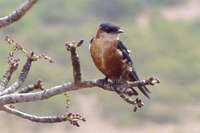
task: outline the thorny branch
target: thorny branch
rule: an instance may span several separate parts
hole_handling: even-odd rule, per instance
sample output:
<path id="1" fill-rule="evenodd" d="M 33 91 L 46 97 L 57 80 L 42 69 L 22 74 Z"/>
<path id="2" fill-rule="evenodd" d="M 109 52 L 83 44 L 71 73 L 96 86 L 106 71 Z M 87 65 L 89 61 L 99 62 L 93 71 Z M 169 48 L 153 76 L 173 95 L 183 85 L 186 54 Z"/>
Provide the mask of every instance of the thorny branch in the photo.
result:
<path id="1" fill-rule="evenodd" d="M 18 7 L 17 9 L 7 16 L 0 18 L 0 28 L 5 27 L 17 21 L 23 17 L 32 7 L 38 0 L 26 0 L 23 4 Z"/>

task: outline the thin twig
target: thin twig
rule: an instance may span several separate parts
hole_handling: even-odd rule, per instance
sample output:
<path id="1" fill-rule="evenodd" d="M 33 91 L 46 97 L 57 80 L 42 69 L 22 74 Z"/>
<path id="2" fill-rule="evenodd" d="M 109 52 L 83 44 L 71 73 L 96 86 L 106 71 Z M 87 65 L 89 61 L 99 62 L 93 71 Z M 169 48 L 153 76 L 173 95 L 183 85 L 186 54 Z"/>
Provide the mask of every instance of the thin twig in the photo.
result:
<path id="1" fill-rule="evenodd" d="M 13 46 L 13 51 L 10 52 L 11 55 L 14 56 L 14 52 L 19 51 L 21 51 L 26 55 L 27 59 L 19 76 L 17 81 L 15 81 L 12 85 L 7 88 L 5 88 L 1 93 L 0 91 L 0 96 L 8 94 L 15 92 L 19 89 L 26 79 L 31 67 L 33 61 L 36 61 L 40 59 L 44 59 L 49 61 L 51 63 L 53 62 L 51 58 L 45 55 L 37 55 L 33 53 L 35 52 L 30 52 L 27 50 L 22 46 L 12 39 L 10 37 L 6 36 L 5 40 L 7 41 L 9 45 Z"/>
<path id="2" fill-rule="evenodd" d="M 38 61 L 39 59 L 43 59 L 48 61 L 49 63 L 53 63 L 53 59 L 50 57 L 44 54 L 42 54 L 38 55 L 33 52 L 26 49 L 21 45 L 14 40 L 8 36 L 7 37 L 6 35 L 5 40 L 12 48 L 13 46 L 13 49 L 10 53 L 14 54 L 16 51 L 20 51 L 24 54 L 25 54 L 26 57 L 31 59 L 33 61 Z"/>
<path id="3" fill-rule="evenodd" d="M 17 70 L 19 63 L 19 59 L 16 59 L 13 54 L 10 53 L 8 59 L 9 68 L 5 73 L 3 76 L 3 78 L 4 79 L 0 80 L 0 92 L 2 92 L 7 86 L 12 76 L 13 72 L 15 72 Z"/>
<path id="4" fill-rule="evenodd" d="M 79 122 L 77 121 L 85 121 L 85 117 L 84 119 L 80 114 L 76 113 L 77 114 L 73 113 L 69 113 L 65 115 L 55 116 L 38 116 L 25 113 L 20 111 L 16 109 L 12 106 L 11 107 L 7 106 L 4 106 L 0 109 L 6 112 L 22 118 L 29 120 L 33 122 L 42 123 L 55 123 L 69 121 L 72 125 L 79 126 Z"/>
<path id="5" fill-rule="evenodd" d="M 27 86 L 19 90 L 18 93 L 26 93 L 31 92 L 35 90 L 44 90 L 44 88 L 42 86 L 42 81 L 40 80 L 38 80 L 37 83 L 30 85 Z"/>
<path id="6" fill-rule="evenodd" d="M 22 87 L 21 86 L 24 82 L 28 74 L 32 63 L 32 59 L 28 58 L 25 64 L 24 65 L 22 70 L 18 78 L 18 80 L 9 87 L 7 88 L 2 92 L 0 92 L 0 96 L 12 93 L 16 91 L 18 91 L 16 90 L 20 88 L 18 87 Z"/>
<path id="7" fill-rule="evenodd" d="M 73 69 L 73 75 L 75 84 L 79 84 L 81 81 L 81 70 L 79 57 L 76 51 L 76 48 L 81 46 L 83 42 L 83 40 L 79 41 L 78 43 L 76 42 L 66 42 L 65 45 L 66 49 L 71 52 L 71 58 Z"/>

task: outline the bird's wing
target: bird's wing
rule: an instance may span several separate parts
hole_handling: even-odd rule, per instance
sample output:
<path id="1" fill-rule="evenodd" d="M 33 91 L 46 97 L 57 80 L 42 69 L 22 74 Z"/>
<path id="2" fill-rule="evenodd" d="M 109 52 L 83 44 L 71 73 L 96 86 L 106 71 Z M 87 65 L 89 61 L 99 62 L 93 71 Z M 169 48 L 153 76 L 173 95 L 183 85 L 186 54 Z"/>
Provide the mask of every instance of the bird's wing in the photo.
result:
<path id="1" fill-rule="evenodd" d="M 122 52 L 123 58 L 123 59 L 128 61 L 126 62 L 130 65 L 134 64 L 133 63 L 129 54 L 129 51 L 126 47 L 122 42 L 123 41 L 118 40 L 117 44 L 117 48 Z"/>
<path id="2" fill-rule="evenodd" d="M 133 61 L 132 61 L 130 56 L 129 53 L 128 49 L 126 47 L 122 42 L 123 41 L 118 40 L 117 47 L 122 53 L 124 61 L 125 60 L 127 60 L 128 66 L 129 64 L 132 68 L 132 70 L 130 74 L 131 74 L 131 77 L 133 81 L 135 81 L 139 80 L 139 77 L 136 72 L 133 66 Z M 146 86 L 138 86 L 139 90 L 148 98 L 150 98 L 148 94 L 146 93 L 149 92 L 150 92 Z"/>
<path id="3" fill-rule="evenodd" d="M 89 48 L 89 50 L 94 39 L 94 37 L 90 40 Z"/>

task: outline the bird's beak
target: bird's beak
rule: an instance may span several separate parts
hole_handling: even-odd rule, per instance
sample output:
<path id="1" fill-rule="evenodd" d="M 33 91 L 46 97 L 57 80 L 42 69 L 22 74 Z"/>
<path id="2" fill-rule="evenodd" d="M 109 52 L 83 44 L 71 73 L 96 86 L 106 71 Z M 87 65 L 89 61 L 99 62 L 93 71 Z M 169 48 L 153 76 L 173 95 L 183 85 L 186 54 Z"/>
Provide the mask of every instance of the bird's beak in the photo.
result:
<path id="1" fill-rule="evenodd" d="M 116 32 L 118 33 L 121 34 L 119 33 L 124 33 L 124 30 L 120 29 Z"/>

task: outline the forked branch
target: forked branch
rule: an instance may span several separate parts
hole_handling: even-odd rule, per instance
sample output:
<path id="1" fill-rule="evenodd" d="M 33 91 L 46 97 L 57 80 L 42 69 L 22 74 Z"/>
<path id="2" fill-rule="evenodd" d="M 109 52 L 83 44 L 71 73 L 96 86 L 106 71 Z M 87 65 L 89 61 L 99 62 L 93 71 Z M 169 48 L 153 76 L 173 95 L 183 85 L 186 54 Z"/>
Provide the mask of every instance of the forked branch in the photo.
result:
<path id="1" fill-rule="evenodd" d="M 76 113 L 65 113 L 59 116 L 39 116 L 33 115 L 17 110 L 13 104 L 27 102 L 32 102 L 40 100 L 45 100 L 54 96 L 60 94 L 71 91 L 75 91 L 86 88 L 98 87 L 98 88 L 117 93 L 123 100 L 132 105 L 135 112 L 139 108 L 141 108 L 144 104 L 141 99 L 139 99 L 137 94 L 137 90 L 131 88 L 139 86 L 148 85 L 155 85 L 161 82 L 156 78 L 152 77 L 145 80 L 130 82 L 125 84 L 121 84 L 117 86 L 112 83 L 111 81 L 105 82 L 100 79 L 94 80 L 82 81 L 81 68 L 80 64 L 80 60 L 76 51 L 78 47 L 80 47 L 84 40 L 77 42 L 69 42 L 65 43 L 65 48 L 70 52 L 73 69 L 73 81 L 49 88 L 50 89 L 44 89 L 42 85 L 42 81 L 40 80 L 33 84 L 26 86 L 22 88 L 22 86 L 26 79 L 31 68 L 33 62 L 42 59 L 48 60 L 51 64 L 53 61 L 51 58 L 43 54 L 38 55 L 31 51 L 26 50 L 24 47 L 8 37 L 6 37 L 6 40 L 13 49 L 9 54 L 8 61 L 9 66 L 7 70 L 0 81 L 0 110 L 34 122 L 45 123 L 52 123 L 63 122 L 67 121 L 71 124 L 75 126 L 79 126 L 79 121 L 86 121 L 80 114 Z M 23 17 L 33 6 L 38 0 L 26 0 L 20 7 L 7 16 L 0 18 L 0 28 L 5 27 L 15 22 Z M 16 58 L 15 55 L 17 51 L 21 52 L 25 55 L 27 59 L 25 63 L 17 80 L 12 84 L 10 86 L 8 85 L 11 79 L 14 72 L 18 69 L 19 63 L 19 59 Z"/>
<path id="2" fill-rule="evenodd" d="M 134 95 L 137 90 L 132 89 L 128 89 L 135 87 L 145 85 L 154 85 L 160 82 L 157 78 L 152 77 L 145 80 L 138 81 L 116 85 L 113 82 L 109 81 L 106 82 L 101 80 L 102 79 L 94 80 L 82 81 L 81 72 L 80 60 L 77 53 L 77 49 L 83 42 L 83 40 L 76 42 L 69 42 L 65 43 L 65 47 L 71 54 L 71 58 L 73 69 L 73 75 L 74 81 L 66 83 L 47 89 L 43 89 L 41 80 L 34 84 L 21 88 L 21 86 L 24 82 L 26 78 L 31 67 L 31 62 L 39 60 L 37 59 L 43 58 L 51 62 L 53 62 L 51 58 L 47 56 L 40 56 L 26 50 L 20 45 L 13 40 L 6 38 L 10 45 L 14 46 L 14 51 L 21 51 L 27 56 L 27 60 L 18 79 L 14 84 L 17 82 L 17 85 L 13 85 L 6 87 L 7 83 L 1 84 L 1 87 L 4 88 L 0 93 L 0 108 L 1 110 L 15 115 L 35 122 L 48 123 L 60 122 L 65 121 L 69 121 L 72 125 L 79 126 L 78 120 L 86 121 L 79 114 L 69 113 L 67 115 L 55 116 L 38 116 L 27 114 L 7 105 L 12 104 L 27 102 L 31 102 L 48 99 L 56 95 L 71 91 L 76 91 L 82 89 L 96 87 L 109 91 L 115 92 L 128 103 L 134 106 L 134 112 L 137 108 L 141 108 L 144 104 L 141 99 L 139 99 L 138 95 Z M 1 82 L 5 81 L 5 77 L 7 82 L 9 81 L 12 74 L 9 76 L 4 76 Z"/>

